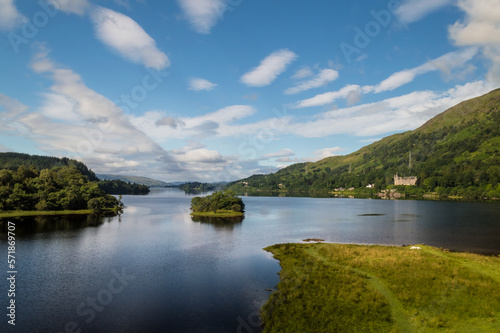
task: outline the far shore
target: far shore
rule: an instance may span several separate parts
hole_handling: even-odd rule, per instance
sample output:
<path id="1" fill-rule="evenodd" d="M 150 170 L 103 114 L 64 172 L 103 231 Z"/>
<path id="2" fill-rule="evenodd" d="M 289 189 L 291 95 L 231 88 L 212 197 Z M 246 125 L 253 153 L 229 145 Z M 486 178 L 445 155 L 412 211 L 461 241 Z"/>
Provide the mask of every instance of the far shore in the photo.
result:
<path id="1" fill-rule="evenodd" d="M 84 215 L 95 214 L 94 210 L 63 210 L 59 211 L 0 211 L 0 218 L 22 217 L 33 216 L 45 216 L 68 215 Z M 114 213 L 114 209 L 107 209 L 100 213 L 106 213 Z"/>

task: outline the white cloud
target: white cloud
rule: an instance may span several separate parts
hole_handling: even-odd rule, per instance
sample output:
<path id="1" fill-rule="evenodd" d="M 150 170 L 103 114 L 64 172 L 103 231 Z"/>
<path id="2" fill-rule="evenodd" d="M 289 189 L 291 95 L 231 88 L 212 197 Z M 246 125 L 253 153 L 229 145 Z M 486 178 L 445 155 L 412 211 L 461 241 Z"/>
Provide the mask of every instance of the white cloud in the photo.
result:
<path id="1" fill-rule="evenodd" d="M 266 86 L 272 83 L 280 74 L 286 70 L 287 66 L 297 58 L 297 55 L 293 52 L 287 49 L 282 49 L 272 53 L 261 61 L 260 65 L 245 74 L 241 78 L 241 82 L 249 86 L 255 86 L 259 87 Z"/>
<path id="2" fill-rule="evenodd" d="M 288 148 L 285 148 L 273 153 L 266 154 L 262 156 L 263 159 L 276 158 L 286 157 L 295 155 L 295 152 L 292 150 Z"/>
<path id="3" fill-rule="evenodd" d="M 134 161 L 139 158 L 145 165 L 154 163 L 157 156 L 169 155 L 143 133 L 131 124 L 120 108 L 103 96 L 87 87 L 79 75 L 71 70 L 60 66 L 48 58 L 48 51 L 42 48 L 34 58 L 32 66 L 35 72 L 48 75 L 53 82 L 50 93 L 45 94 L 42 106 L 35 112 L 27 113 L 18 119 L 29 129 L 31 138 L 40 145 L 40 149 L 56 154 L 73 154 L 77 158 L 90 163 L 93 168 L 97 167 L 100 171 L 118 171 L 110 169 L 112 165 L 132 166 L 126 161 Z"/>
<path id="4" fill-rule="evenodd" d="M 221 154 L 217 151 L 202 148 L 198 149 L 191 150 L 181 155 L 176 156 L 176 161 L 187 162 L 210 163 L 221 163 L 226 161 Z"/>
<path id="5" fill-rule="evenodd" d="M 294 94 L 311 89 L 320 87 L 325 85 L 328 83 L 333 81 L 337 79 L 339 75 L 338 71 L 331 69 L 323 69 L 313 78 L 307 81 L 302 82 L 296 86 L 289 88 L 285 90 L 285 94 Z"/>
<path id="6" fill-rule="evenodd" d="M 361 87 L 357 85 L 348 85 L 337 91 L 329 92 L 317 95 L 311 98 L 304 100 L 298 102 L 293 108 L 301 108 L 326 105 L 332 103 L 336 100 L 342 98 L 347 98 L 353 92 L 360 91 Z"/>
<path id="7" fill-rule="evenodd" d="M 163 126 L 168 126 L 174 129 L 178 128 L 178 126 L 185 126 L 185 124 L 182 120 L 167 116 L 164 117 L 159 119 L 155 121 L 155 125 L 158 127 Z"/>
<path id="8" fill-rule="evenodd" d="M 205 79 L 199 78 L 194 78 L 190 80 L 189 85 L 189 90 L 199 91 L 204 90 L 210 91 L 216 87 L 217 87 L 217 84 L 211 82 Z"/>
<path id="9" fill-rule="evenodd" d="M 445 75 L 449 76 L 453 68 L 463 68 L 467 62 L 471 60 L 477 53 L 477 48 L 470 48 L 448 53 L 438 58 L 429 61 L 420 66 L 410 69 L 394 73 L 375 87 L 373 87 L 373 91 L 376 93 L 393 90 L 413 81 L 415 77 L 429 72 L 441 70 Z"/>
<path id="10" fill-rule="evenodd" d="M 86 0 L 49 0 L 49 3 L 53 5 L 60 10 L 67 13 L 71 13 L 79 15 L 82 15 L 86 13 L 86 12 L 90 7 L 90 3 Z"/>
<path id="11" fill-rule="evenodd" d="M 482 81 L 471 82 L 460 86 L 460 85 L 441 93 L 429 91 L 418 91 L 408 94 L 380 101 L 347 108 L 331 110 L 315 116 L 316 119 L 305 122 L 290 122 L 286 128 L 291 133 L 305 137 L 322 137 L 340 134 L 347 134 L 359 136 L 373 136 L 414 129 L 439 113 L 463 101 L 483 94 L 491 90 L 493 86 Z"/>
<path id="12" fill-rule="evenodd" d="M 460 0 L 457 5 L 466 13 L 466 17 L 463 22 L 459 21 L 449 27 L 449 35 L 456 45 L 463 46 L 467 46 L 472 45 L 481 47 L 484 56 L 493 63 L 488 73 L 488 80 L 493 82 L 500 83 L 500 0 Z"/>
<path id="13" fill-rule="evenodd" d="M 5 116 L 12 117 L 16 116 L 26 111 L 27 111 L 28 107 L 19 102 L 19 101 L 7 96 L 0 93 L 0 113 Z"/>
<path id="14" fill-rule="evenodd" d="M 19 118 L 28 111 L 28 107 L 17 100 L 5 95 L 0 93 L 0 134 L 17 135 L 26 134 L 27 130 L 19 121 Z"/>
<path id="15" fill-rule="evenodd" d="M 92 12 L 92 18 L 96 35 L 99 40 L 113 49 L 127 59 L 136 63 L 140 63 L 147 67 L 158 69 L 162 69 L 169 66 L 169 60 L 167 56 L 157 48 L 156 43 L 143 29 L 142 27 L 129 17 L 123 14 L 101 7 L 96 7 Z"/>
<path id="16" fill-rule="evenodd" d="M 184 117 L 174 118 L 166 116 L 164 112 L 158 111 L 150 111 L 141 116 L 136 116 L 130 115 L 130 120 L 134 125 L 159 143 L 169 139 L 182 139 L 208 137 L 239 135 L 243 135 L 241 131 L 241 125 L 236 124 L 236 121 L 254 114 L 256 111 L 253 107 L 246 105 L 232 105 L 207 114 L 196 117 Z M 259 128 L 253 128 L 254 131 Z"/>
<path id="17" fill-rule="evenodd" d="M 292 78 L 297 79 L 302 79 L 306 77 L 312 76 L 314 74 L 312 70 L 308 67 L 304 67 L 296 71 Z"/>
<path id="18" fill-rule="evenodd" d="M 22 24 L 26 19 L 18 10 L 14 4 L 14 0 L 0 0 L 0 30 L 7 30 L 12 29 Z"/>
<path id="19" fill-rule="evenodd" d="M 337 153 L 341 152 L 343 149 L 339 147 L 333 147 L 331 148 L 326 148 L 317 150 L 313 152 L 311 157 L 306 157 L 302 158 L 303 163 L 304 162 L 316 162 L 328 157 L 339 155 Z"/>
<path id="20" fill-rule="evenodd" d="M 177 0 L 186 17 L 196 32 L 204 34 L 209 34 L 212 29 L 220 18 L 222 18 L 227 6 L 224 0 Z"/>
<path id="21" fill-rule="evenodd" d="M 75 101 L 71 99 L 67 96 L 61 94 L 51 93 L 46 93 L 42 95 L 44 99 L 43 104 L 39 110 L 40 113 L 49 118 L 60 121 L 64 121 L 70 123 L 76 123 L 84 121 L 84 120 L 80 115 L 75 112 L 77 106 Z"/>
<path id="22" fill-rule="evenodd" d="M 452 4 L 455 0 L 406 0 L 397 8 L 395 13 L 398 19 L 402 23 L 407 24 L 415 22 L 421 19 L 431 13 L 445 6 Z"/>

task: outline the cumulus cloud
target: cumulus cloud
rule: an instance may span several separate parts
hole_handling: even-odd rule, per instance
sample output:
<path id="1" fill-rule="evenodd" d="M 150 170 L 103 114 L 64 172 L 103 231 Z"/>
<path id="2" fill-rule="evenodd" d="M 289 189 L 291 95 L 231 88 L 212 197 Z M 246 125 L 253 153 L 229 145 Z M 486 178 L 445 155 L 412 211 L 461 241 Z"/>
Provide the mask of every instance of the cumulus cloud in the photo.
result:
<path id="1" fill-rule="evenodd" d="M 255 108 L 247 105 L 232 105 L 207 114 L 196 117 L 182 117 L 174 119 L 165 115 L 165 113 L 160 111 L 150 111 L 141 116 L 130 115 L 130 121 L 138 128 L 158 142 L 163 142 L 169 139 L 184 139 L 193 138 L 197 139 L 205 137 L 239 135 L 244 135 L 237 132 L 241 130 L 242 125 L 238 125 L 236 122 L 255 113 Z M 256 131 L 260 125 L 256 124 L 253 130 Z"/>
<path id="2" fill-rule="evenodd" d="M 337 79 L 339 75 L 338 71 L 331 69 L 322 69 L 315 77 L 309 80 L 302 82 L 294 87 L 289 88 L 285 90 L 285 94 L 294 94 L 311 89 L 320 87 L 325 85 Z"/>
<path id="3" fill-rule="evenodd" d="M 400 22 L 406 24 L 412 23 L 418 21 L 426 16 L 431 13 L 454 2 L 454 0 L 406 0 L 397 8 L 395 13 L 399 21 Z"/>
<path id="4" fill-rule="evenodd" d="M 458 5 L 466 14 L 464 21 L 458 21 L 449 27 L 449 35 L 456 45 L 463 46 L 467 46 L 472 45 L 480 47 L 485 57 L 491 61 L 492 65 L 488 73 L 488 80 L 498 83 L 500 82 L 500 0 L 459 0 Z"/>
<path id="5" fill-rule="evenodd" d="M 22 24 L 26 20 L 26 17 L 22 15 L 14 4 L 14 0 L 0 0 L 0 30 L 7 30 L 12 29 Z"/>
<path id="6" fill-rule="evenodd" d="M 191 150 L 183 154 L 175 156 L 177 161 L 186 162 L 211 163 L 221 163 L 226 161 L 221 154 L 217 151 L 202 148 L 198 149 Z"/>
<path id="7" fill-rule="evenodd" d="M 281 73 L 285 71 L 288 65 L 294 61 L 298 57 L 295 53 L 287 49 L 282 49 L 272 53 L 261 61 L 260 65 L 245 74 L 241 78 L 241 82 L 249 86 L 254 86 L 259 87 L 266 86 L 272 83 Z"/>
<path id="8" fill-rule="evenodd" d="M 209 34 L 218 21 L 223 15 L 227 6 L 224 0 L 178 0 L 179 5 L 183 11 L 185 16 L 195 31 L 204 34 Z"/>
<path id="9" fill-rule="evenodd" d="M 346 98 L 354 92 L 360 91 L 361 87 L 358 85 L 348 85 L 337 91 L 329 92 L 317 95 L 311 98 L 304 100 L 298 102 L 293 108 L 301 108 L 326 105 L 332 103 L 336 100 L 342 98 Z"/>
<path id="10" fill-rule="evenodd" d="M 102 42 L 117 52 L 125 58 L 133 62 L 142 64 L 147 67 L 158 69 L 162 69 L 170 65 L 169 60 L 167 56 L 157 48 L 156 43 L 143 29 L 142 27 L 129 17 L 125 15 L 103 7 L 96 7 L 92 12 L 91 16 L 94 26 L 96 37 Z"/>
<path id="11" fill-rule="evenodd" d="M 90 3 L 86 0 L 49 0 L 50 5 L 51 4 L 60 10 L 67 13 L 71 13 L 79 15 L 84 15 L 86 12 L 90 7 Z"/>
<path id="12" fill-rule="evenodd" d="M 199 78 L 194 78 L 190 80 L 189 85 L 189 90 L 199 91 L 204 90 L 209 91 L 217 87 L 217 84 L 211 82 L 205 79 Z"/>
<path id="13" fill-rule="evenodd" d="M 125 168 L 134 165 L 131 161 L 141 160 L 145 165 L 149 163 L 154 164 L 156 156 L 169 155 L 147 136 L 131 124 L 121 109 L 109 100 L 86 86 L 82 79 L 77 73 L 54 62 L 48 56 L 50 52 L 42 47 L 35 56 L 32 65 L 33 70 L 37 73 L 46 75 L 54 82 L 39 109 L 34 112 L 24 114 L 18 119 L 29 131 L 31 138 L 38 143 L 40 149 L 56 154 L 71 154 L 85 162 L 89 162 L 91 167 L 97 166 L 101 171 L 111 171 L 111 166 L 117 166 L 121 165 Z"/>

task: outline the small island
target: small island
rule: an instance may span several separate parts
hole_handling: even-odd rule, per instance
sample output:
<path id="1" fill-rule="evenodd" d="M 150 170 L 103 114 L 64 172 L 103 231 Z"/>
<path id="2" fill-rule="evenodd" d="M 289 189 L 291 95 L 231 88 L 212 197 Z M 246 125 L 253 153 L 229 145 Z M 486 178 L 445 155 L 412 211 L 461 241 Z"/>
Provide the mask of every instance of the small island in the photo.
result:
<path id="1" fill-rule="evenodd" d="M 205 197 L 194 197 L 191 201 L 192 216 L 217 217 L 223 218 L 230 217 L 243 217 L 245 206 L 241 198 L 236 196 L 233 191 L 227 190 L 229 191 L 217 191 Z"/>

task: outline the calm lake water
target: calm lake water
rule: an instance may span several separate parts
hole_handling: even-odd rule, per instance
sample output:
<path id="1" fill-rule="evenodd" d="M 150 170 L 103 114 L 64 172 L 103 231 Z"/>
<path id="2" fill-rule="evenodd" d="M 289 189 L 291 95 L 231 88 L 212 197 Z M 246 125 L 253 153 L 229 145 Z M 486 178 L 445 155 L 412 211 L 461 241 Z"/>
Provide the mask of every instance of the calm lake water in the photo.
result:
<path id="1" fill-rule="evenodd" d="M 188 214 L 191 197 L 176 189 L 160 189 L 146 196 L 124 196 L 125 212 L 121 217 L 98 219 L 82 217 L 16 220 L 16 327 L 8 326 L 5 308 L 8 302 L 6 277 L 7 263 L 6 222 L 0 222 L 1 239 L 0 248 L 3 276 L 0 288 L 3 312 L 0 332 L 11 332 L 260 332 L 257 313 L 270 294 L 265 288 L 274 288 L 278 282 L 279 263 L 261 248 L 278 243 L 298 242 L 306 238 L 322 238 L 329 242 L 397 245 L 421 243 L 458 250 L 492 254 L 500 254 L 500 204 L 478 202 L 412 201 L 331 198 L 243 197 L 247 212 L 243 222 L 227 225 L 193 222 Z"/>

